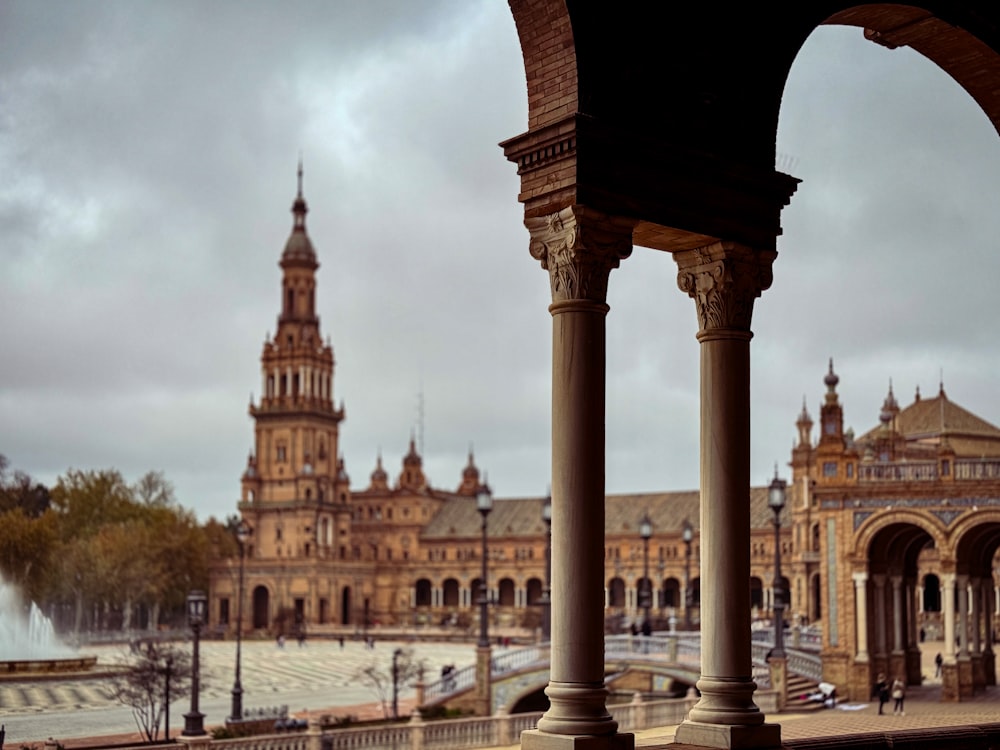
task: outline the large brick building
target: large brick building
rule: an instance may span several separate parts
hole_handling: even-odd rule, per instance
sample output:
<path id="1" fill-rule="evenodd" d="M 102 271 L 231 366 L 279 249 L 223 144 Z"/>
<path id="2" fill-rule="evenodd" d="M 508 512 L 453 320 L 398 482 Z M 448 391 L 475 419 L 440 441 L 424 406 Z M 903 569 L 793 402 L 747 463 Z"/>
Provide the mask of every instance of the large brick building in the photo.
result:
<path id="1" fill-rule="evenodd" d="M 798 421 L 799 441 L 792 453 L 793 515 L 793 591 L 808 617 L 823 621 L 824 676 L 836 685 L 847 686 L 852 699 L 867 700 L 876 673 L 906 675 L 909 684 L 921 683 L 920 650 L 923 640 L 940 640 L 944 663 L 943 699 L 959 699 L 997 681 L 992 646 L 998 623 L 995 549 L 983 541 L 1000 520 L 1000 430 L 949 399 L 942 383 L 936 396 L 924 399 L 918 389 L 910 406 L 901 408 L 890 384 L 875 427 L 857 437 L 846 427 L 837 391 L 838 379 L 831 360 L 825 382 L 827 389 L 820 411 L 818 443 L 811 443 L 812 420 L 804 406 Z"/>

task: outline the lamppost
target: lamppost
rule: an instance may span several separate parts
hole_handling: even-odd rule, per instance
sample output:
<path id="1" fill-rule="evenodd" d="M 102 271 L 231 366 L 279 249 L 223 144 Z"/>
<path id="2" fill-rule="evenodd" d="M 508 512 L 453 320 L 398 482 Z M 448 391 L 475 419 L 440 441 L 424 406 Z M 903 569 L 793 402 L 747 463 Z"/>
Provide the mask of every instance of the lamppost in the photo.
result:
<path id="1" fill-rule="evenodd" d="M 781 513 L 786 501 L 786 482 L 778 477 L 776 465 L 774 478 L 769 486 L 768 497 L 768 504 L 774 514 L 774 535 L 775 551 L 773 593 L 774 647 L 770 656 L 782 658 L 786 656 L 783 643 L 784 629 L 784 611 L 785 607 L 781 569 L 781 546 L 780 541 Z"/>
<path id="2" fill-rule="evenodd" d="M 169 653 L 165 662 L 164 672 L 165 680 L 164 699 L 165 721 L 165 739 L 170 742 L 170 682 L 173 671 L 173 656 Z"/>
<path id="3" fill-rule="evenodd" d="M 481 648 L 490 646 L 488 630 L 488 555 L 487 532 L 487 518 L 493 507 L 493 498 L 489 486 L 484 484 L 479 487 L 476 497 L 477 509 L 482 518 L 481 525 L 482 553 L 481 577 L 479 603 L 480 609 L 480 632 L 477 646 Z"/>
<path id="4" fill-rule="evenodd" d="M 397 660 L 403 653 L 401 648 L 397 648 L 393 651 L 392 660 L 392 673 L 393 695 L 392 704 L 393 718 L 398 720 L 398 667 Z"/>
<path id="5" fill-rule="evenodd" d="M 640 604 L 643 610 L 644 616 L 642 627 L 642 633 L 648 635 L 651 631 L 650 613 L 651 599 L 651 589 L 649 575 L 649 545 L 652 534 L 652 524 L 647 511 L 641 520 L 639 526 L 640 535 L 643 541 L 643 577 L 642 588 L 640 592 Z"/>
<path id="6" fill-rule="evenodd" d="M 551 639 L 551 538 L 552 508 L 551 495 L 547 495 L 542 508 L 542 519 L 546 527 L 545 572 L 544 587 L 541 601 L 543 609 L 542 616 L 542 632 L 543 640 L 547 642 Z"/>
<path id="7" fill-rule="evenodd" d="M 488 607 L 489 603 L 488 584 L 487 518 L 493 507 L 493 498 L 489 487 L 485 482 L 477 490 L 476 501 L 477 509 L 482 518 L 482 564 L 479 603 L 480 609 L 480 631 L 476 654 L 477 704 L 477 714 L 483 716 L 492 715 L 491 682 L 491 653 L 488 628 Z"/>
<path id="8" fill-rule="evenodd" d="M 236 633 L 236 647 L 235 676 L 232 694 L 230 720 L 234 722 L 240 721 L 243 717 L 241 675 L 241 646 L 244 588 L 244 576 L 246 545 L 252 533 L 251 526 L 242 518 L 234 531 L 239 547 L 239 564 Z"/>
<path id="9" fill-rule="evenodd" d="M 685 545 L 684 584 L 684 620 L 685 630 L 691 630 L 692 625 L 691 620 L 691 611 L 693 600 L 691 588 L 690 573 L 691 556 L 692 552 L 693 528 L 689 520 L 685 518 L 682 527 L 682 539 Z"/>
<path id="10" fill-rule="evenodd" d="M 182 736 L 201 736 L 206 734 L 203 723 L 204 716 L 199 710 L 199 652 L 200 630 L 205 621 L 207 606 L 207 598 L 203 591 L 191 591 L 186 599 L 188 623 L 193 632 L 192 678 L 190 711 L 185 715 L 185 725 Z"/>

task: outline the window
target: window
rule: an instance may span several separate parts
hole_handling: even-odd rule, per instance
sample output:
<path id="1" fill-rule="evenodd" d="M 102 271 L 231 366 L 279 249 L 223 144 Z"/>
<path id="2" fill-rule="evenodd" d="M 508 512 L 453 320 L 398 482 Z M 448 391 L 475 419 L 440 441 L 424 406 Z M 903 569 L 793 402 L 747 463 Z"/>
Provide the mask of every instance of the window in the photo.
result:
<path id="1" fill-rule="evenodd" d="M 823 462 L 823 476 L 829 478 L 833 478 L 837 476 L 837 462 Z"/>
<path id="2" fill-rule="evenodd" d="M 846 463 L 846 477 L 849 479 L 853 478 L 854 474 L 854 467 L 853 462 Z"/>
<path id="3" fill-rule="evenodd" d="M 276 449 L 276 460 L 281 463 L 287 462 L 287 446 L 283 442 L 277 444 Z"/>

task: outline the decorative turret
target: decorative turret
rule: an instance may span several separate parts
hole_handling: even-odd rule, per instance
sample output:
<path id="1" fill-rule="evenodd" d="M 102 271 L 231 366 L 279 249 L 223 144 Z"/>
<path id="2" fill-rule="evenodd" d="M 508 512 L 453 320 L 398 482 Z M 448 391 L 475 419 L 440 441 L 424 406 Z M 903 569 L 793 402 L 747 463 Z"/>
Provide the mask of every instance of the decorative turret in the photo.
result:
<path id="1" fill-rule="evenodd" d="M 426 483 L 422 468 L 422 457 L 416 452 L 415 439 L 411 434 L 409 446 L 409 450 L 403 460 L 403 470 L 399 477 L 397 487 L 418 491 L 425 489 Z"/>
<path id="2" fill-rule="evenodd" d="M 832 446 L 843 447 L 843 411 L 838 399 L 836 388 L 839 382 L 839 378 L 834 371 L 832 358 L 830 358 L 828 372 L 824 378 L 824 382 L 827 388 L 820 415 L 821 423 L 821 432 L 819 440 L 819 446 Z"/>
<path id="3" fill-rule="evenodd" d="M 383 468 L 381 452 L 378 453 L 376 467 L 370 476 L 370 481 L 369 490 L 389 490 L 389 478 L 387 473 Z"/>
<path id="4" fill-rule="evenodd" d="M 883 403 L 879 418 L 880 423 L 885 431 L 890 431 L 894 418 L 899 414 L 900 408 L 893 392 L 892 382 L 890 378 L 888 393 Z"/>
<path id="5" fill-rule="evenodd" d="M 811 417 L 808 412 L 805 397 L 803 397 L 802 409 L 796 423 L 798 431 L 798 448 L 807 448 L 811 446 L 811 431 L 813 424 Z"/>
<path id="6" fill-rule="evenodd" d="M 474 459 L 473 451 L 470 445 L 468 457 L 468 462 L 462 473 L 462 480 L 457 490 L 457 494 L 474 496 L 480 486 L 480 476 L 479 471 L 475 464 Z"/>

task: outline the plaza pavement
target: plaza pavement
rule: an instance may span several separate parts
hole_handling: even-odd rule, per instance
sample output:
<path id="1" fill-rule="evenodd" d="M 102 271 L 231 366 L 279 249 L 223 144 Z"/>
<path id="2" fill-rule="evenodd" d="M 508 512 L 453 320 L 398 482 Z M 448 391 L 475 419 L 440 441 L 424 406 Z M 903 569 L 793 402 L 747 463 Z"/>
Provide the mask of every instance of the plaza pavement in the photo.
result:
<path id="1" fill-rule="evenodd" d="M 287 705 L 291 714 L 301 718 L 308 713 L 327 713 L 336 716 L 356 715 L 359 719 L 382 717 L 378 694 L 358 677 L 361 670 L 375 663 L 385 675 L 391 674 L 392 653 L 396 648 L 413 649 L 415 658 L 425 661 L 427 682 L 438 678 L 442 665 L 453 664 L 460 668 L 474 663 L 474 644 L 415 641 L 376 641 L 373 649 L 366 648 L 363 641 L 347 638 L 342 648 L 336 640 L 308 640 L 302 648 L 293 640 L 279 648 L 274 641 L 251 641 L 242 643 L 241 678 L 245 710 Z M 93 743 L 82 741 L 99 735 L 138 739 L 131 714 L 114 700 L 106 678 L 65 679 L 56 678 L 27 681 L 0 679 L 0 723 L 6 724 L 6 743 L 10 746 L 53 737 L 68 746 Z M 234 676 L 235 641 L 202 641 L 200 651 L 202 685 L 199 704 L 207 726 L 221 725 L 229 713 Z M 99 646 L 81 648 L 81 654 L 98 656 L 98 669 L 112 667 L 127 657 L 127 646 Z M 186 700 L 171 705 L 171 731 L 175 736 L 183 725 L 183 714 L 189 709 Z M 400 713 L 412 711 L 413 689 L 400 687 Z M 182 648 L 190 648 L 190 644 L 178 644 Z"/>

